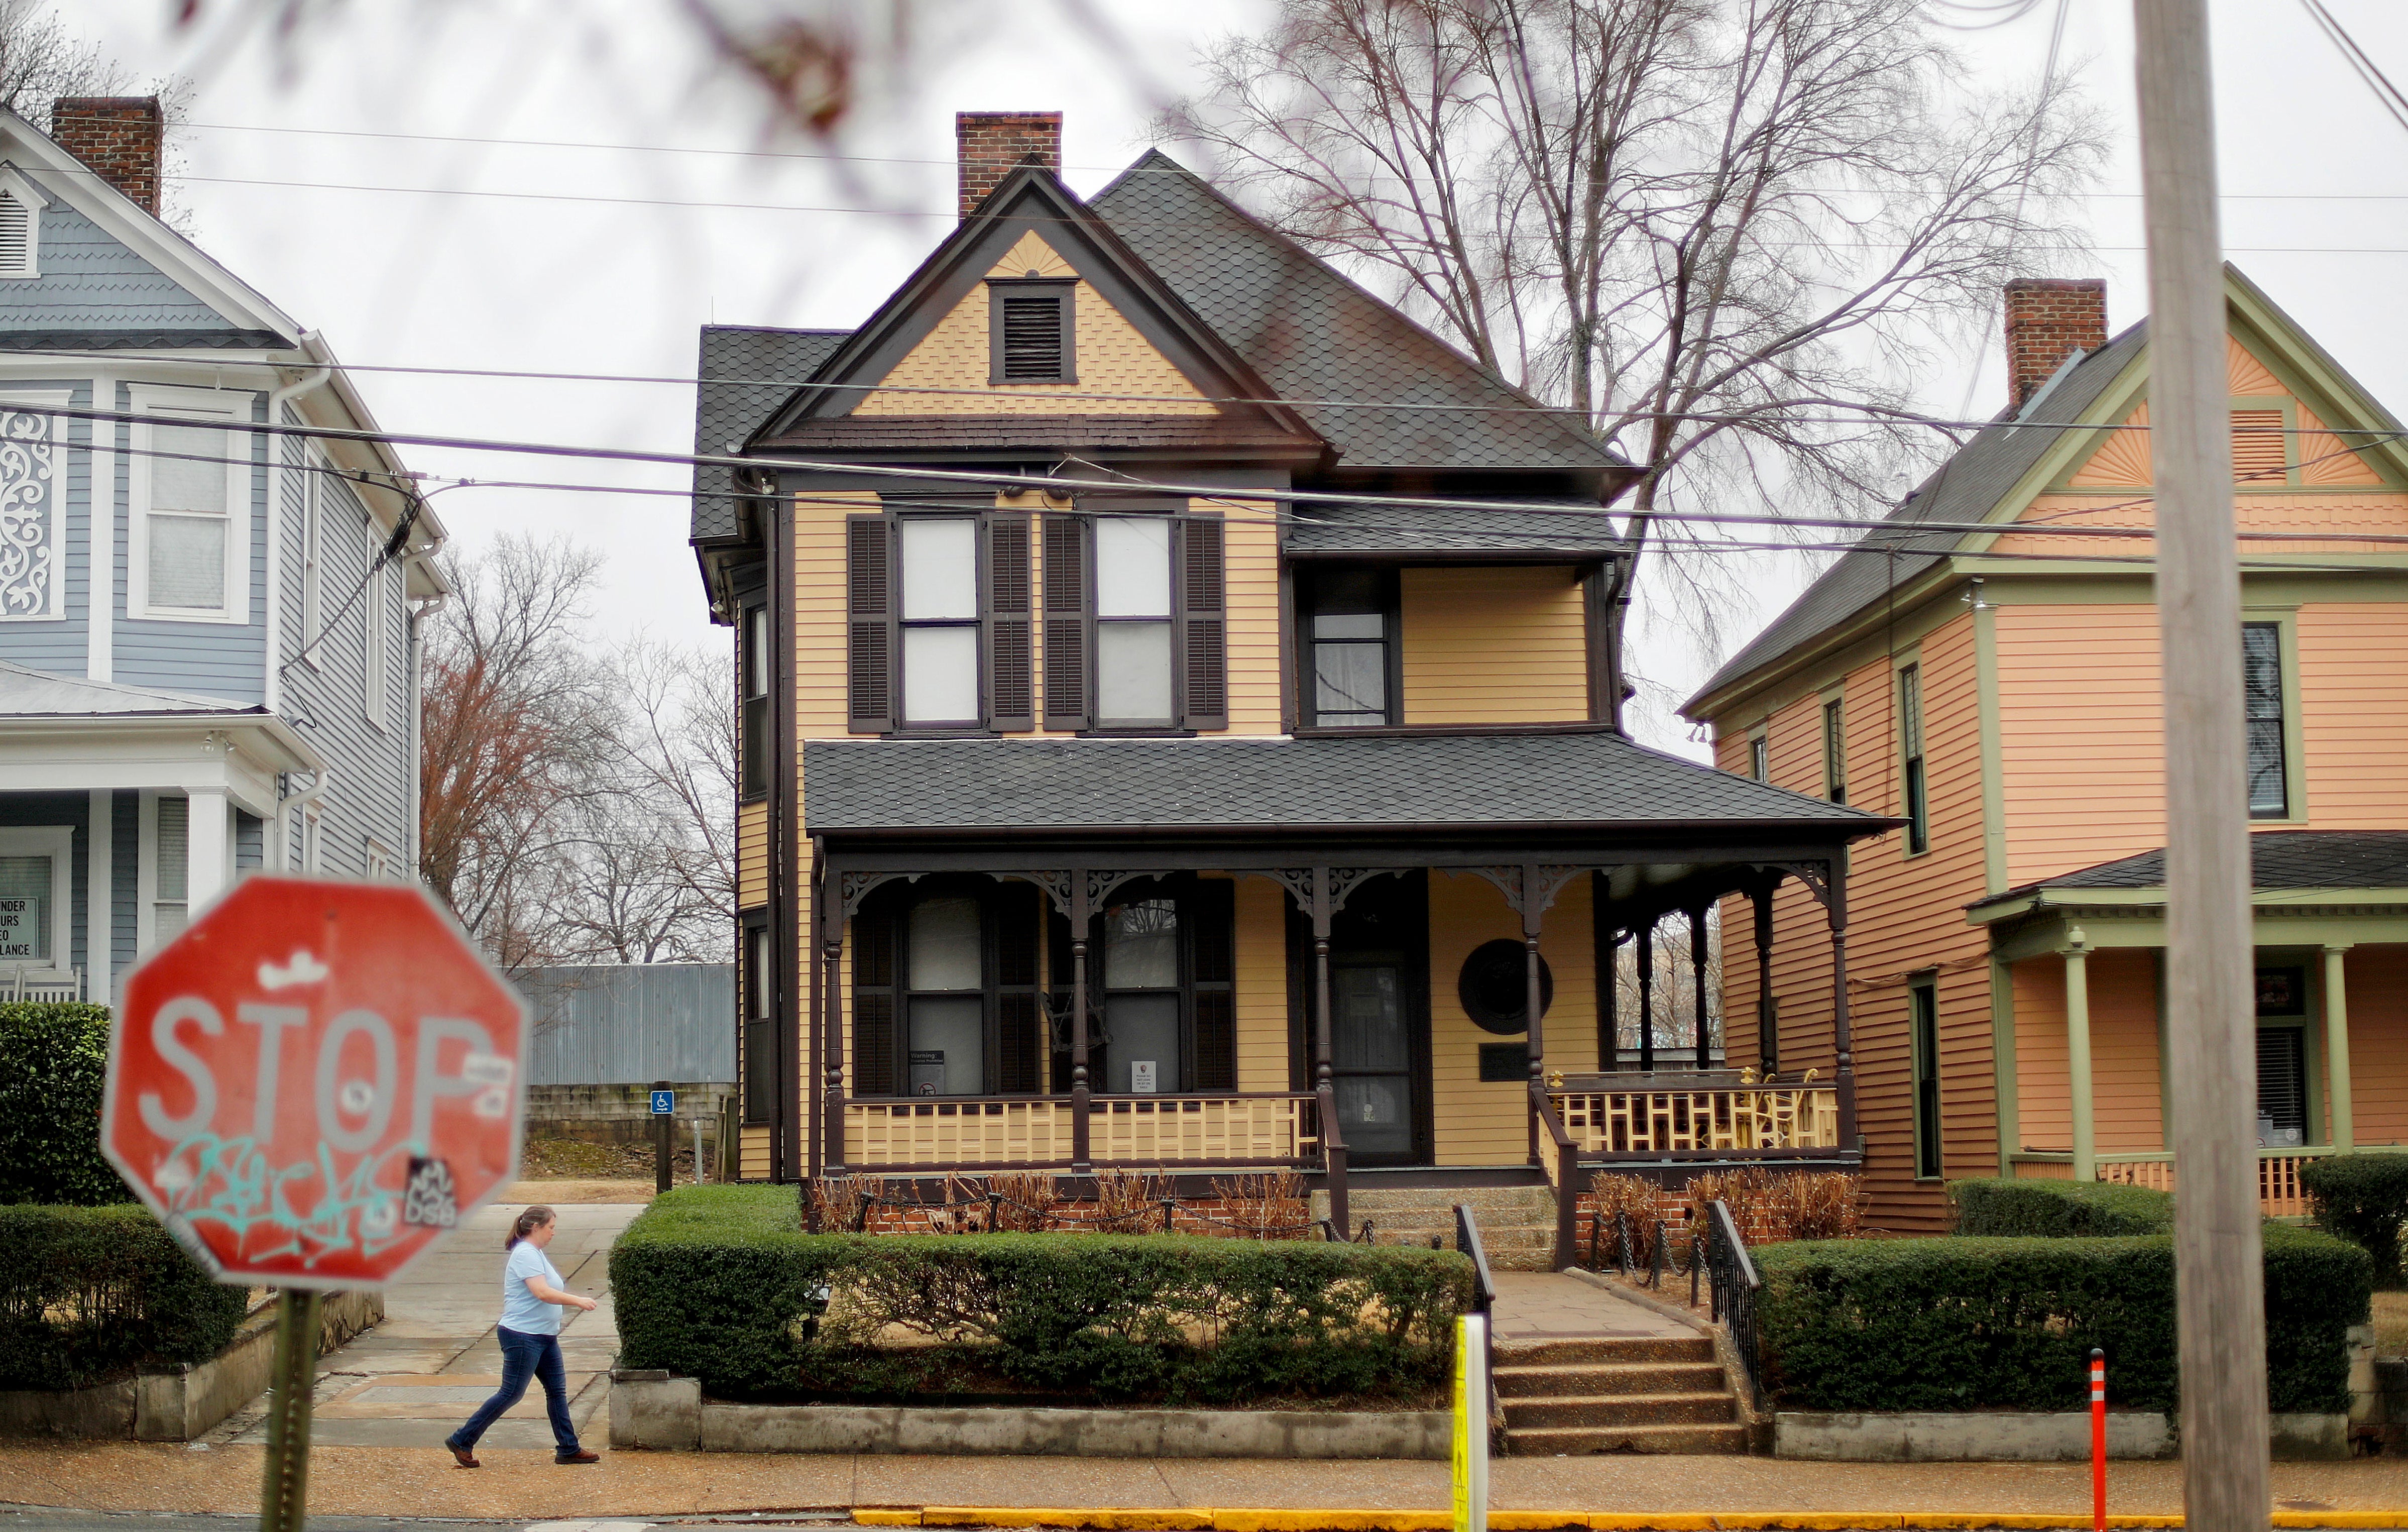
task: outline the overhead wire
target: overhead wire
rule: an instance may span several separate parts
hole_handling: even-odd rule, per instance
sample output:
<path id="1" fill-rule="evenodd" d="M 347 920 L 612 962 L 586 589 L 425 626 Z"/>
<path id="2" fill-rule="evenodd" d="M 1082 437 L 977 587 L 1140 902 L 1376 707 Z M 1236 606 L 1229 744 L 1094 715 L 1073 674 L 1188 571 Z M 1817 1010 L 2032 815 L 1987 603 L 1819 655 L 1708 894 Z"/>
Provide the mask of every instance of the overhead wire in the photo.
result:
<path id="1" fill-rule="evenodd" d="M 2300 0 L 2312 19 L 2396 122 L 2408 130 L 2408 96 L 2404 94 L 2320 0 Z"/>

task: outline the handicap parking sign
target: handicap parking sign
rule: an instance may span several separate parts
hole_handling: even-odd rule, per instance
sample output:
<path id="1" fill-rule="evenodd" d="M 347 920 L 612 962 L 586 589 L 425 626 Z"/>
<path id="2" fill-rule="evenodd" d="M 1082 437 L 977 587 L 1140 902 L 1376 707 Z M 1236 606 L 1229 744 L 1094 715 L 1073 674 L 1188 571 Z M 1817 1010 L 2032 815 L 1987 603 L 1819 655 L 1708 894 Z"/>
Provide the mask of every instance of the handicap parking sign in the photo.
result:
<path id="1" fill-rule="evenodd" d="M 673 1115 L 675 1104 L 675 1092 L 666 1090 L 654 1090 L 650 1093 L 650 1110 L 652 1115 Z"/>

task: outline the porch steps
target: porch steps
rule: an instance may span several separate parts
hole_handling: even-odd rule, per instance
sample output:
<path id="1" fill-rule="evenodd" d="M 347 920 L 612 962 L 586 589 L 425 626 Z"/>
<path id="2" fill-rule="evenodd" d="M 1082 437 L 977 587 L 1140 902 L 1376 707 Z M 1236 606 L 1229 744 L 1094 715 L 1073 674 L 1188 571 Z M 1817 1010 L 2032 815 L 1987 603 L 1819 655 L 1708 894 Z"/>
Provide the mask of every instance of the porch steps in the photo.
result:
<path id="1" fill-rule="evenodd" d="M 1748 1439 L 1728 1383 L 1708 1337 L 1598 1338 L 1499 1347 L 1495 1380 L 1511 1453 L 1532 1456 L 1616 1453 L 1744 1453 Z"/>
<path id="2" fill-rule="evenodd" d="M 1356 1232 L 1366 1221 L 1372 1224 L 1374 1243 L 1427 1246 L 1434 1236 L 1450 1250 L 1455 1239 L 1455 1205 L 1469 1204 L 1477 1220 L 1483 1245 L 1493 1270 L 1553 1271 L 1555 1204 L 1553 1192 L 1545 1186 L 1395 1188 L 1350 1185 L 1350 1217 Z M 1326 1191 L 1313 1192 L 1313 1218 L 1329 1217 Z"/>

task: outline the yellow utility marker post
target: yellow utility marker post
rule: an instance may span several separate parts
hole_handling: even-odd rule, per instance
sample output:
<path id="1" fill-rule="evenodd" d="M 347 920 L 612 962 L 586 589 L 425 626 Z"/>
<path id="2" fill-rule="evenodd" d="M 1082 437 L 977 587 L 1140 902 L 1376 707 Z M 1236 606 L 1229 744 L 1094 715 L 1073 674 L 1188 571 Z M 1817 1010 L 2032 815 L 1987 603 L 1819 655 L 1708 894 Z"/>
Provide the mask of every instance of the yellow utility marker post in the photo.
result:
<path id="1" fill-rule="evenodd" d="M 1452 1464 L 1454 1532 L 1488 1532 L 1489 1463 L 1487 1316 L 1474 1313 L 1458 1318 L 1455 1376 Z"/>

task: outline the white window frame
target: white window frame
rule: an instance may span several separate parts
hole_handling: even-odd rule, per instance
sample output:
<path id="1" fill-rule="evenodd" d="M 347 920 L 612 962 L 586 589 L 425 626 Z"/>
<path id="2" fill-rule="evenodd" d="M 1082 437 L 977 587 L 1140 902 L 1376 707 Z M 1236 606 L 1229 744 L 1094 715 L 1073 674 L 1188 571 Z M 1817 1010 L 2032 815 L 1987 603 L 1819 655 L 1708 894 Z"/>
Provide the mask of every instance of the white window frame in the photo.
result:
<path id="1" fill-rule="evenodd" d="M 390 637 L 388 632 L 394 569 L 372 567 L 380 545 L 372 540 L 369 557 L 372 569 L 365 594 L 362 711 L 367 723 L 380 733 L 390 733 L 392 709 L 390 694 Z"/>
<path id="2" fill-rule="evenodd" d="M 49 586 L 43 611 L 12 614 L 0 608 L 0 623 L 59 622 L 66 621 L 65 568 L 67 558 L 65 509 L 69 444 L 64 438 L 64 417 L 54 414 L 48 416 L 48 445 L 51 451 L 52 474 L 45 512 L 45 542 L 50 552 Z M 12 412 L 20 408 L 62 409 L 71 406 L 72 393 L 64 390 L 16 389 L 0 392 L 0 412 Z M 94 422 L 93 430 L 110 429 L 102 422 Z M 5 174 L 0 174 L 0 185 L 5 185 Z"/>
<path id="3" fill-rule="evenodd" d="M 233 428 L 249 422 L 253 394 L 248 391 L 219 391 L 152 385 L 132 385 L 131 408 L 136 415 L 159 415 L 173 423 L 226 422 L 228 451 L 225 521 L 227 524 L 223 604 L 216 609 L 152 608 L 148 589 L 148 539 L 150 519 L 152 427 L 150 421 L 137 421 L 131 429 L 129 541 L 127 580 L 129 619 L 240 625 L 250 622 L 251 514 L 253 464 L 248 459 L 249 434 Z"/>
<path id="4" fill-rule="evenodd" d="M 314 448 L 304 451 L 302 469 L 303 484 L 300 563 L 300 629 L 297 651 L 300 659 L 313 669 L 320 668 L 319 651 L 312 646 L 322 620 L 323 500 L 327 465 Z"/>
<path id="5" fill-rule="evenodd" d="M 21 966 L 35 972 L 66 972 L 72 968 L 72 852 L 74 832 L 72 826 L 36 826 L 28 827 L 0 827 L 0 855 L 48 855 L 52 859 L 50 957 L 46 964 L 8 964 L 0 966 Z"/>
<path id="6" fill-rule="evenodd" d="M 392 860 L 390 852 L 383 844 L 372 838 L 367 838 L 364 842 L 364 876 L 370 881 L 389 881 L 392 877 Z"/>
<path id="7" fill-rule="evenodd" d="M 24 263 L 17 269 L 0 268 L 0 280 L 36 280 L 40 276 L 40 245 L 41 217 L 50 201 L 34 183 L 11 165 L 0 161 L 0 191 L 24 208 L 27 221 L 27 234 Z"/>
<path id="8" fill-rule="evenodd" d="M 323 825 L 319 805 L 313 801 L 304 805 L 301 811 L 301 873 L 309 876 L 318 875 L 322 869 L 323 847 Z"/>

